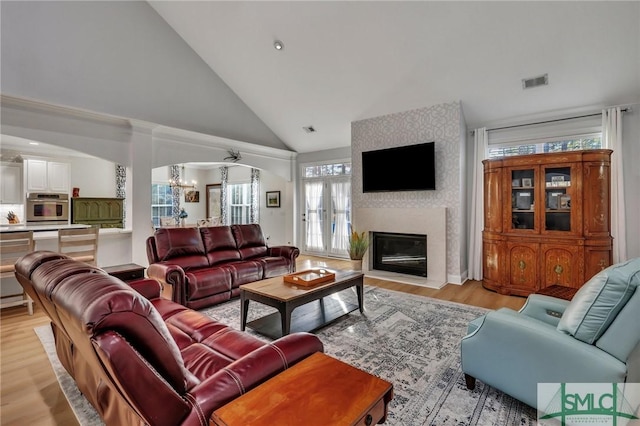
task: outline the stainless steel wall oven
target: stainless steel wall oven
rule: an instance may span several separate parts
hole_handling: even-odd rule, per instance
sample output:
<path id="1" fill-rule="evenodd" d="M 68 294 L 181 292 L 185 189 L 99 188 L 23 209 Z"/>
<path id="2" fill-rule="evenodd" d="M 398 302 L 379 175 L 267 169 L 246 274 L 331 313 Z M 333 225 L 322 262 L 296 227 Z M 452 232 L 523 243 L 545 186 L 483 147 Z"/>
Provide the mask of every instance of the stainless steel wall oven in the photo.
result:
<path id="1" fill-rule="evenodd" d="M 69 223 L 69 195 L 60 193 L 29 193 L 27 198 L 26 209 L 27 223 L 40 223 L 47 222 L 57 224 Z"/>

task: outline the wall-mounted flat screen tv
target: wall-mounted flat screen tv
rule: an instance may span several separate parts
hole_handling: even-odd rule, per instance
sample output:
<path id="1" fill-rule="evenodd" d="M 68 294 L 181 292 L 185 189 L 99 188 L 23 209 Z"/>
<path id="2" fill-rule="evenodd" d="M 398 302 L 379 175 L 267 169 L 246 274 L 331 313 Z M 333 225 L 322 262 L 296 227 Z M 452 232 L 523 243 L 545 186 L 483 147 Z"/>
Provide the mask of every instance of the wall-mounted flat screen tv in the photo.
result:
<path id="1" fill-rule="evenodd" d="M 362 166 L 363 192 L 407 191 L 430 190 L 435 190 L 435 161 L 434 142 L 362 152 Z"/>

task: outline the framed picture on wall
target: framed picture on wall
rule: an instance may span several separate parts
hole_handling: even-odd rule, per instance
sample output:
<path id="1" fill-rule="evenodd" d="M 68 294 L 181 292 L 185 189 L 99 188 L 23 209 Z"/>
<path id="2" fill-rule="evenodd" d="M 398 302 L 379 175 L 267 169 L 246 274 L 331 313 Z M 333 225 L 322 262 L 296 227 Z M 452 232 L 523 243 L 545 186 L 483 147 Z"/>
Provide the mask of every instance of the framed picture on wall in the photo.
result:
<path id="1" fill-rule="evenodd" d="M 198 203 L 199 201 L 199 191 L 191 190 L 185 192 L 185 202 L 188 203 Z"/>
<path id="2" fill-rule="evenodd" d="M 280 200 L 280 196 L 281 192 L 279 191 L 270 191 L 266 192 L 266 207 L 271 208 L 279 208 L 281 205 Z"/>

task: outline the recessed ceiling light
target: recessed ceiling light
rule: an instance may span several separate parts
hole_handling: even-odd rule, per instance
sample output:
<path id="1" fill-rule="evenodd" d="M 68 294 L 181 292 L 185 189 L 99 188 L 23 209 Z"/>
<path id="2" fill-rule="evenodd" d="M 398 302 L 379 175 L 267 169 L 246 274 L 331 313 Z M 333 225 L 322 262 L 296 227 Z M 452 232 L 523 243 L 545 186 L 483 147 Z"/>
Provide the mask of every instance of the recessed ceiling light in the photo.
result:
<path id="1" fill-rule="evenodd" d="M 40 144 L 37 142 L 29 142 L 30 145 L 36 145 L 36 146 Z"/>
<path id="2" fill-rule="evenodd" d="M 276 40 L 273 45 L 276 50 L 282 50 L 284 49 L 284 45 L 282 41 Z"/>

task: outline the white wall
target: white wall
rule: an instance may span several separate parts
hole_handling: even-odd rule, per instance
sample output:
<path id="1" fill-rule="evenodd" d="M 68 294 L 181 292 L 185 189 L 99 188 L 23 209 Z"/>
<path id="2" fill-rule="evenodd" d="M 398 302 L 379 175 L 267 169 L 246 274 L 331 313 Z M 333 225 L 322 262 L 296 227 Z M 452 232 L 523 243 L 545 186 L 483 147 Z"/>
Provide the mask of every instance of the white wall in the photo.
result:
<path id="1" fill-rule="evenodd" d="M 85 157 L 68 157 L 67 161 L 70 163 L 71 175 L 71 188 L 75 187 L 80 188 L 80 197 L 116 197 L 115 163 L 101 159 Z"/>
<path id="2" fill-rule="evenodd" d="M 282 149 L 288 148 L 277 137 L 145 1 L 44 1 L 12 2 L 1 1 L 0 5 L 1 57 L 1 93 L 105 113 Z"/>

